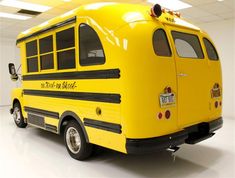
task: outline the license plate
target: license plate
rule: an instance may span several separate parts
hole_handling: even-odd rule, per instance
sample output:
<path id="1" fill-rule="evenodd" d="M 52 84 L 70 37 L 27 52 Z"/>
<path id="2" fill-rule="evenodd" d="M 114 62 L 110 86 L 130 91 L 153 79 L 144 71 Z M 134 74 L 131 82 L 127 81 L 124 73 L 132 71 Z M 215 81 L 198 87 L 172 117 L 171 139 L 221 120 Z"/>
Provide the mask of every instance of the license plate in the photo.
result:
<path id="1" fill-rule="evenodd" d="M 170 93 L 168 94 L 161 94 L 160 97 L 160 103 L 161 107 L 165 107 L 175 105 L 175 97 L 174 93 Z"/>

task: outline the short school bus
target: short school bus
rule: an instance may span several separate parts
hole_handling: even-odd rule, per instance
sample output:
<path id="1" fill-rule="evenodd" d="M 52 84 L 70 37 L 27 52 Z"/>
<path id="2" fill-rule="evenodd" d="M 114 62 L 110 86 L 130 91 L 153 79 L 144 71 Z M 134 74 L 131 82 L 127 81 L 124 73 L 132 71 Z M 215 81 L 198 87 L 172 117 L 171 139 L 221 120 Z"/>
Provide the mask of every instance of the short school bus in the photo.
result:
<path id="1" fill-rule="evenodd" d="M 28 124 L 45 130 L 64 135 L 65 144 L 70 155 L 76 159 L 83 160 L 91 154 L 94 144 L 129 154 L 146 153 L 166 149 L 174 150 L 183 143 L 194 144 L 206 139 L 214 135 L 214 131 L 222 127 L 222 86 L 220 61 L 212 41 L 209 36 L 197 27 L 182 19 L 179 14 L 162 8 L 158 4 L 153 7 L 142 5 L 111 3 L 98 3 L 85 5 L 24 32 L 18 36 L 17 43 L 21 53 L 22 73 L 22 88 L 15 89 L 12 94 L 12 107 L 11 112 L 18 127 L 24 127 Z M 17 78 L 14 65 L 10 63 L 9 68 L 13 79 Z"/>

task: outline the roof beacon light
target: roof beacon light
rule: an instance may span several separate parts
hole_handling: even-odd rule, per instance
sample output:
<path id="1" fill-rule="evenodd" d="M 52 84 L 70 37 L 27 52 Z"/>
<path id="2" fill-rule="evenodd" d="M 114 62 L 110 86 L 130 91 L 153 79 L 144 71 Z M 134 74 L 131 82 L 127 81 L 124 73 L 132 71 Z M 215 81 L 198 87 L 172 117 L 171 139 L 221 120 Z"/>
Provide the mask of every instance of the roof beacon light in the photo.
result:
<path id="1" fill-rule="evenodd" d="M 157 17 L 157 18 L 161 16 L 162 14 L 162 9 L 160 5 L 159 4 L 155 4 L 151 9 L 151 16 L 153 17 Z"/>

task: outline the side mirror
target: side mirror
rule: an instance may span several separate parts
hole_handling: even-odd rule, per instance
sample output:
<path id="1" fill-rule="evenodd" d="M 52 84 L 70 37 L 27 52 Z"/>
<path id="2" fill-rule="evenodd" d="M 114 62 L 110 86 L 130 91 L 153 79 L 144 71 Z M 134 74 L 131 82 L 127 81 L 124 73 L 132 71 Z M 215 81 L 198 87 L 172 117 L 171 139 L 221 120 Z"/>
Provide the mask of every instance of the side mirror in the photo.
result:
<path id="1" fill-rule="evenodd" d="M 13 63 L 9 63 L 8 68 L 9 68 L 9 72 L 11 76 L 11 78 L 13 81 L 17 81 L 18 80 L 18 76 L 16 71 L 15 66 Z"/>

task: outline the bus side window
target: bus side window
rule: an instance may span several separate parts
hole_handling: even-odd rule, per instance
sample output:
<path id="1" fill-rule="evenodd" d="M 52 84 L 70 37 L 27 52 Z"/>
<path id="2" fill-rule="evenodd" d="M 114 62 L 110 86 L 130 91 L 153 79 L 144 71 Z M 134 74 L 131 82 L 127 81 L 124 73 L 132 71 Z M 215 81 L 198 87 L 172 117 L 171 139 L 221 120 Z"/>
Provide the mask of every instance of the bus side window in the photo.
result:
<path id="1" fill-rule="evenodd" d="M 37 40 L 36 40 L 26 43 L 26 52 L 27 68 L 27 72 L 38 72 L 38 53 L 37 44 Z"/>
<path id="2" fill-rule="evenodd" d="M 165 31 L 163 29 L 159 29 L 155 31 L 153 37 L 153 45 L 155 54 L 159 56 L 164 56 L 169 57 L 171 56 L 171 52 L 167 37 Z"/>
<path id="3" fill-rule="evenodd" d="M 74 27 L 67 29 L 56 33 L 56 40 L 57 54 L 58 70 L 71 69 L 72 69 L 76 68 L 75 59 L 75 40 Z"/>
<path id="4" fill-rule="evenodd" d="M 84 24 L 81 24 L 79 27 L 79 52 L 80 56 L 79 57 L 80 65 L 82 66 L 86 66 L 104 64 L 105 62 L 105 56 L 103 48 L 100 40 L 97 33 L 95 32 L 93 28 L 88 25 Z"/>
<path id="5" fill-rule="evenodd" d="M 215 60 L 215 61 L 219 60 L 218 54 L 215 48 L 209 40 L 205 38 L 203 38 L 203 39 L 206 49 L 208 56 L 209 59 L 211 60 Z"/>
<path id="6" fill-rule="evenodd" d="M 39 40 L 40 54 L 40 58 L 41 70 L 45 70 L 52 69 L 54 68 L 54 64 L 53 49 L 53 37 L 52 35 L 47 37 L 46 37 Z"/>

